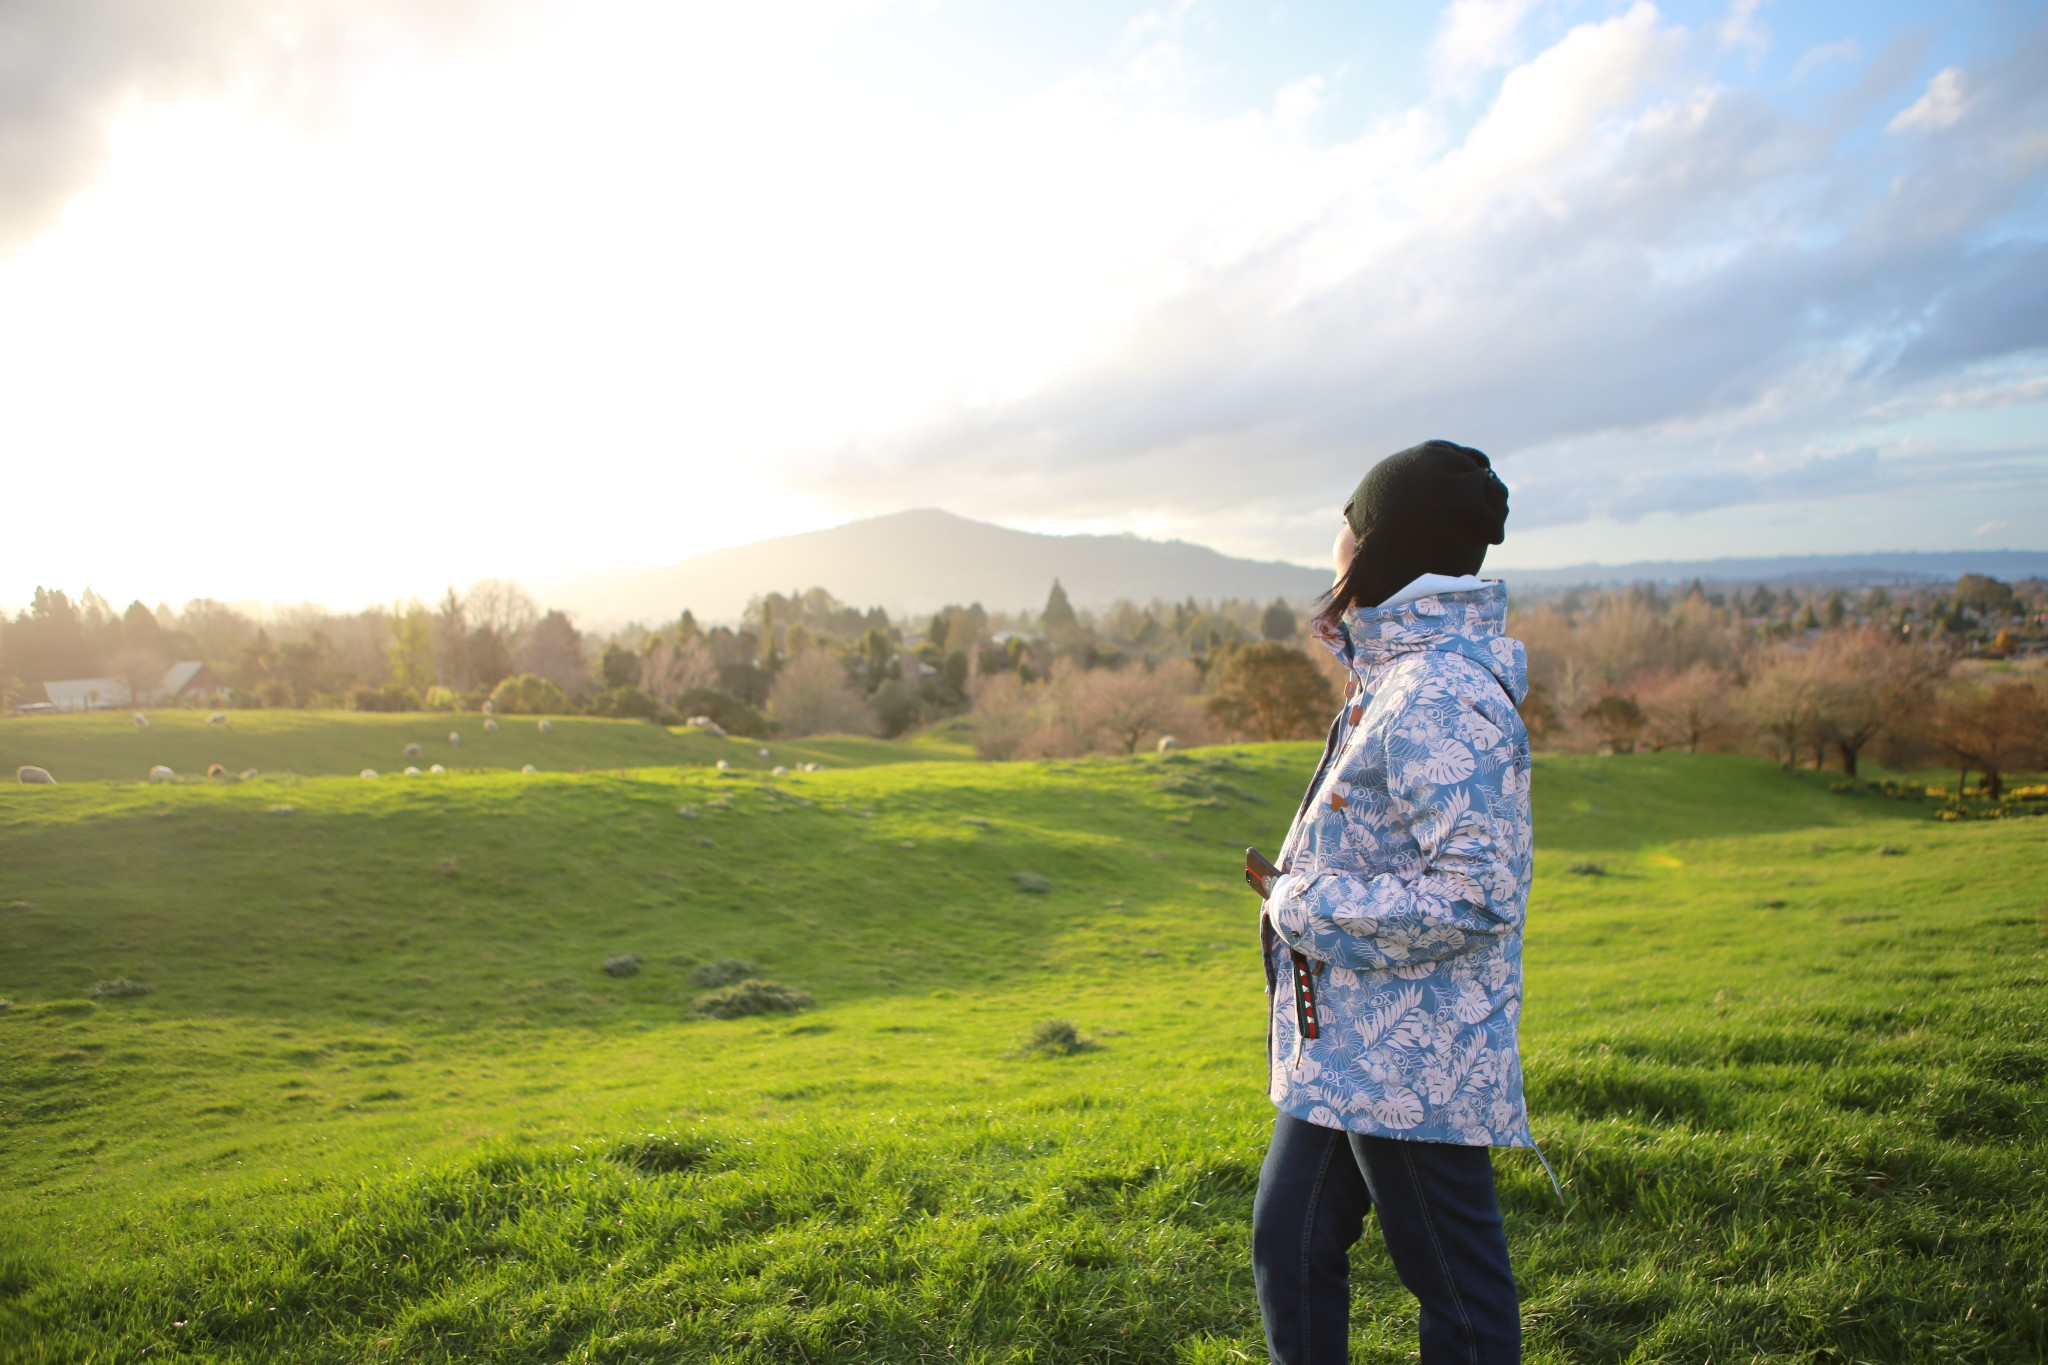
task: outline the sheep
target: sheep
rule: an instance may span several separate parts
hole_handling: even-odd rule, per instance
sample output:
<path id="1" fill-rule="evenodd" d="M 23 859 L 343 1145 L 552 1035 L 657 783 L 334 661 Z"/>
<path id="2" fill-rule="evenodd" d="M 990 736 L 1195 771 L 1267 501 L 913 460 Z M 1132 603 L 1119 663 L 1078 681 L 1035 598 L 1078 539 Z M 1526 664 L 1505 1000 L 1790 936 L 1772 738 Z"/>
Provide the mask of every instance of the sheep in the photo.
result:
<path id="1" fill-rule="evenodd" d="M 135 727 L 140 730 L 146 730 L 150 727 L 150 723 L 146 715 L 140 712 L 135 712 L 132 717 Z"/>
<path id="2" fill-rule="evenodd" d="M 715 722 L 707 722 L 703 728 L 706 734 L 719 738 L 727 737 L 728 732 Z"/>
<path id="3" fill-rule="evenodd" d="M 376 779 L 379 775 L 376 769 L 369 768 L 364 768 L 359 775 L 361 779 Z"/>
<path id="4" fill-rule="evenodd" d="M 151 767 L 148 773 L 149 781 L 167 781 L 172 779 L 175 775 L 172 769 L 167 766 L 159 764 Z"/>
<path id="5" fill-rule="evenodd" d="M 258 770 L 252 767 L 241 772 L 239 776 L 240 780 L 245 781 L 254 779 L 260 775 Z"/>
<path id="6" fill-rule="evenodd" d="M 461 737 L 459 732 L 451 731 L 448 735 L 448 743 L 452 746 L 459 746 L 461 742 Z"/>
<path id="7" fill-rule="evenodd" d="M 765 747 L 762 747 L 757 750 L 758 757 L 765 760 L 771 757 L 771 750 Z"/>
<path id="8" fill-rule="evenodd" d="M 57 785 L 55 779 L 45 768 L 29 765 L 24 765 L 17 768 L 17 782 L 24 785 Z"/>
<path id="9" fill-rule="evenodd" d="M 539 721 L 537 726 L 539 733 L 545 734 L 550 733 L 552 728 L 551 721 L 543 719 Z"/>
<path id="10" fill-rule="evenodd" d="M 402 757 L 409 758 L 417 758 L 422 756 L 422 746 L 418 743 L 409 743 L 404 746 Z"/>
<path id="11" fill-rule="evenodd" d="M 538 771 L 534 764 L 529 763 L 522 766 L 521 773 L 529 775 L 534 774 Z"/>
<path id="12" fill-rule="evenodd" d="M 482 704 L 481 709 L 482 713 L 487 716 L 494 713 L 494 704 L 491 700 L 487 699 Z"/>
<path id="13" fill-rule="evenodd" d="M 487 718 L 484 723 L 484 729 L 486 733 L 496 733 L 499 728 L 498 722 L 493 718 Z"/>
<path id="14" fill-rule="evenodd" d="M 777 765 L 772 771 L 771 775 L 779 777 L 788 775 L 790 769 L 784 765 Z"/>
<path id="15" fill-rule="evenodd" d="M 218 779 L 227 777 L 227 771 L 224 766 L 218 763 L 208 765 L 207 776 L 211 779 Z"/>
<path id="16" fill-rule="evenodd" d="M 209 716 L 207 723 L 210 726 L 221 726 L 227 724 L 229 718 L 227 713 L 223 712 L 216 712 Z"/>
<path id="17" fill-rule="evenodd" d="M 422 775 L 422 770 L 416 766 L 409 765 L 403 769 L 403 775 L 409 777 L 416 777 Z"/>
<path id="18" fill-rule="evenodd" d="M 728 760 L 722 758 L 717 760 L 715 766 L 717 771 L 723 772 L 728 771 L 730 766 Z"/>
<path id="19" fill-rule="evenodd" d="M 444 775 L 448 770 L 442 765 L 438 763 L 431 765 L 428 771 L 431 775 Z"/>
<path id="20" fill-rule="evenodd" d="M 1179 742 L 1175 736 L 1165 735 L 1158 740 L 1156 748 L 1157 752 L 1162 753 L 1170 752 L 1178 748 Z"/>

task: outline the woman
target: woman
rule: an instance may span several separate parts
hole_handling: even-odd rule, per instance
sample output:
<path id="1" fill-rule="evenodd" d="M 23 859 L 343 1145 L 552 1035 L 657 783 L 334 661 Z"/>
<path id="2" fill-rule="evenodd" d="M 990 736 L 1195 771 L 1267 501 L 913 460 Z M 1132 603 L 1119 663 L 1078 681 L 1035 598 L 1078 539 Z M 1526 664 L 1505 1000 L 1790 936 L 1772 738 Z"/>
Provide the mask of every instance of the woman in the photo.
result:
<path id="1" fill-rule="evenodd" d="M 1336 547 L 1337 577 L 1314 631 L 1349 669 L 1344 704 L 1266 891 L 1261 928 L 1273 996 L 1269 1028 L 1270 1095 L 1279 1110 L 1254 1209 L 1254 1273 L 1272 1361 L 1293 1365 L 1339 1365 L 1348 1358 L 1348 1250 L 1373 1209 L 1397 1273 L 1419 1302 L 1423 1365 L 1518 1361 L 1519 1309 L 1492 1178 L 1491 1146 L 1531 1146 L 1517 1046 L 1521 933 L 1531 872 L 1530 748 L 1515 706 L 1526 691 L 1525 650 L 1504 633 L 1505 587 L 1476 577 L 1488 546 L 1502 542 L 1508 493 L 1481 451 L 1434 440 L 1386 458 L 1366 474 L 1346 508 Z"/>

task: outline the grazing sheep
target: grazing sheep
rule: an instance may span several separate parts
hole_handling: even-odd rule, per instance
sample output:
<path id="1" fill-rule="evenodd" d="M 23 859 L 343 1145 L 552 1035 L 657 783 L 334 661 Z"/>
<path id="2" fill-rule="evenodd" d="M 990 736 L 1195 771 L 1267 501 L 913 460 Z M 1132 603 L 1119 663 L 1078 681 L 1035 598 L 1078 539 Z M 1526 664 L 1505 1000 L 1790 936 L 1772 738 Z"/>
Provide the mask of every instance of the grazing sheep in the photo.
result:
<path id="1" fill-rule="evenodd" d="M 172 769 L 167 766 L 158 764 L 151 767 L 148 773 L 149 781 L 164 781 L 171 780 L 175 775 Z"/>
<path id="2" fill-rule="evenodd" d="M 379 775 L 376 769 L 366 768 L 360 771 L 361 779 L 376 779 Z"/>
<path id="3" fill-rule="evenodd" d="M 53 776 L 44 768 L 28 765 L 24 765 L 17 768 L 17 782 L 24 785 L 57 785 Z"/>
<path id="4" fill-rule="evenodd" d="M 543 719 L 538 722 L 538 731 L 543 734 L 550 733 L 552 728 L 551 722 L 547 719 Z"/>
<path id="5" fill-rule="evenodd" d="M 770 749 L 764 747 L 757 749 L 758 757 L 762 759 L 767 759 L 772 756 Z"/>
<path id="6" fill-rule="evenodd" d="M 537 770 L 534 764 L 529 763 L 524 765 L 520 771 L 524 774 L 535 774 Z"/>
<path id="7" fill-rule="evenodd" d="M 437 763 L 430 766 L 428 772 L 433 775 L 441 775 L 445 774 L 447 770 L 443 765 Z"/>
<path id="8" fill-rule="evenodd" d="M 217 712 L 209 716 L 207 724 L 211 726 L 218 726 L 227 724 L 229 718 L 227 713 L 223 712 Z"/>
<path id="9" fill-rule="evenodd" d="M 228 775 L 224 766 L 218 763 L 208 765 L 207 772 L 208 778 L 213 779 L 224 778 Z"/>
<path id="10" fill-rule="evenodd" d="M 494 711 L 494 703 L 487 699 L 482 703 L 481 710 L 484 715 L 491 715 Z"/>
<path id="11" fill-rule="evenodd" d="M 715 766 L 717 771 L 724 772 L 729 770 L 729 762 L 725 759 L 718 759 Z"/>
<path id="12" fill-rule="evenodd" d="M 484 723 L 484 729 L 486 733 L 496 733 L 499 728 L 499 724 L 495 719 L 487 718 Z"/>
<path id="13" fill-rule="evenodd" d="M 239 776 L 241 780 L 245 781 L 254 779 L 260 775 L 258 770 L 254 768 L 250 768 L 242 771 Z"/>
<path id="14" fill-rule="evenodd" d="M 422 746 L 417 743 L 409 743 L 404 746 L 402 756 L 406 758 L 417 758 L 422 756 Z"/>
<path id="15" fill-rule="evenodd" d="M 772 776 L 786 776 L 790 771 L 788 767 L 784 765 L 777 765 L 772 771 Z"/>
<path id="16" fill-rule="evenodd" d="M 448 737 L 448 743 L 452 746 L 459 746 L 461 742 L 461 737 L 459 732 L 450 731 Z"/>
<path id="17" fill-rule="evenodd" d="M 717 738 L 725 738 L 729 732 L 715 722 L 707 722 L 703 728 L 706 733 Z"/>
<path id="18" fill-rule="evenodd" d="M 403 775 L 409 777 L 416 777 L 422 775 L 422 770 L 415 766 L 408 765 L 403 771 Z"/>
<path id="19" fill-rule="evenodd" d="M 1158 740 L 1156 750 L 1160 753 L 1166 753 L 1178 748 L 1179 743 L 1176 737 L 1171 735 L 1165 735 Z"/>
<path id="20" fill-rule="evenodd" d="M 146 730 L 150 727 L 150 723 L 146 715 L 140 712 L 133 713 L 133 722 L 136 728 L 142 730 Z"/>

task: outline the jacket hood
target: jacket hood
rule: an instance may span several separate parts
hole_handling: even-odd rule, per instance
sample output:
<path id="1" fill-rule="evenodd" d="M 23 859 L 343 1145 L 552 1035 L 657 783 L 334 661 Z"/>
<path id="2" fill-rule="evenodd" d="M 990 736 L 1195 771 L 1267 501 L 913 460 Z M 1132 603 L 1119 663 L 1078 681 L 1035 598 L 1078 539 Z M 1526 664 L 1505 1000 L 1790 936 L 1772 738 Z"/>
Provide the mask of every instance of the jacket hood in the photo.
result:
<path id="1" fill-rule="evenodd" d="M 1522 642 L 1505 634 L 1507 595 L 1505 585 L 1494 581 L 1482 588 L 1424 596 L 1391 608 L 1348 608 L 1334 628 L 1316 624 L 1315 635 L 1352 671 L 1362 673 L 1385 666 L 1403 655 L 1432 651 L 1461 654 L 1494 676 L 1517 706 L 1528 693 L 1527 658 Z"/>

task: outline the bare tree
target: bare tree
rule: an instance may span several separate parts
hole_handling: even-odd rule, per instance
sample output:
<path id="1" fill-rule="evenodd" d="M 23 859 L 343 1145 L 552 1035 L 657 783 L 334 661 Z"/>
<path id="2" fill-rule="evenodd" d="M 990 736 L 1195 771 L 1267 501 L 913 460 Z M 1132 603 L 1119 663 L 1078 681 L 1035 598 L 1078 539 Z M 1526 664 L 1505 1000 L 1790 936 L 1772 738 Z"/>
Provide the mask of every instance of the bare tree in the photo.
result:
<path id="1" fill-rule="evenodd" d="M 1336 708 L 1335 694 L 1314 663 L 1299 649 L 1279 642 L 1264 642 L 1231 651 L 1221 666 L 1215 691 L 1207 703 L 1210 714 L 1233 732 L 1264 740 L 1316 738 L 1322 734 Z"/>
<path id="2" fill-rule="evenodd" d="M 686 692 L 698 689 L 715 689 L 720 685 L 717 661 L 701 635 L 692 635 L 679 641 L 665 636 L 648 641 L 640 658 L 640 686 L 642 691 L 664 703 L 673 703 Z"/>
<path id="3" fill-rule="evenodd" d="M 811 649 L 786 661 L 778 672 L 769 692 L 769 712 L 791 736 L 831 733 L 870 735 L 878 732 L 879 725 L 846 674 L 844 666 L 825 649 Z"/>
<path id="4" fill-rule="evenodd" d="M 1933 684 L 1949 668 L 1948 655 L 1907 645 L 1894 635 L 1876 628 L 1828 633 L 1814 646 L 1809 660 L 1814 691 L 1815 723 L 1820 737 L 1838 750 L 1846 774 L 1855 776 L 1861 751 L 1890 728 L 1925 712 L 1933 700 Z"/>
<path id="5" fill-rule="evenodd" d="M 472 628 L 490 631 L 506 642 L 511 642 L 538 620 L 541 613 L 532 597 L 517 582 L 501 579 L 486 579 L 473 584 L 464 595 L 462 604 Z"/>
<path id="6" fill-rule="evenodd" d="M 2008 680 L 1995 683 L 1975 682 L 1955 688 L 1940 699 L 1929 717 L 1929 739 L 1959 770 L 1959 794 L 1973 768 L 1983 774 L 1986 793 L 1995 801 L 2003 795 L 2003 777 L 2010 772 L 2048 764 L 2048 700 L 2038 683 Z"/>
<path id="7" fill-rule="evenodd" d="M 1735 720 L 1732 680 L 1716 666 L 1701 660 L 1682 671 L 1659 674 L 1638 685 L 1635 697 L 1645 716 L 1652 745 L 1656 748 L 1680 748 L 1695 753 L 1710 747 L 1729 732 Z"/>
<path id="8" fill-rule="evenodd" d="M 521 652 L 521 660 L 525 671 L 550 680 L 571 696 L 587 690 L 590 679 L 589 664 L 584 655 L 582 637 L 564 613 L 557 610 L 549 612 L 531 627 Z"/>
<path id="9" fill-rule="evenodd" d="M 1742 710 L 1760 734 L 1766 737 L 1785 768 L 1795 767 L 1801 753 L 1811 750 L 1816 754 L 1816 768 L 1825 751 L 1826 735 L 1820 724 L 1819 691 L 1811 654 L 1781 649 L 1765 659 L 1742 697 Z"/>
<path id="10" fill-rule="evenodd" d="M 1119 670 L 1100 669 L 1078 674 L 1069 681 L 1067 704 L 1074 710 L 1079 728 L 1090 738 L 1090 749 L 1103 748 L 1127 754 L 1134 752 L 1140 741 L 1170 733 L 1185 741 L 1194 737 L 1203 720 L 1190 699 L 1199 681 L 1199 673 L 1189 661 L 1174 659 L 1149 670 L 1135 664 Z"/>

